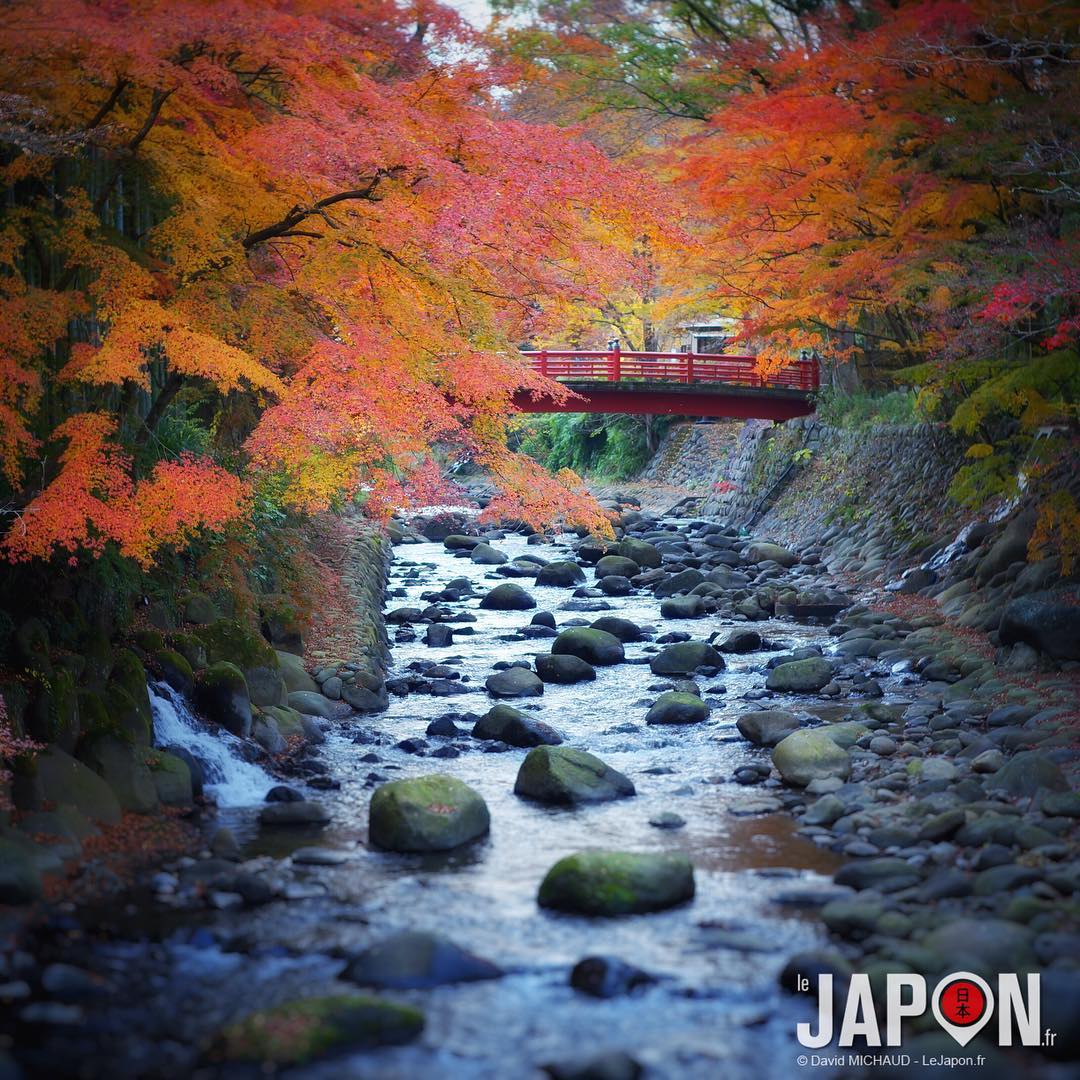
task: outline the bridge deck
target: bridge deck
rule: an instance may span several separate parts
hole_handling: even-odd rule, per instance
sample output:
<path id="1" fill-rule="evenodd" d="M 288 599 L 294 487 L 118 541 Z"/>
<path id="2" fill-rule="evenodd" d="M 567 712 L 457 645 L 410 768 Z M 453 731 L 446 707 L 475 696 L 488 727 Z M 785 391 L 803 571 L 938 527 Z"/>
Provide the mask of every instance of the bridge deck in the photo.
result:
<path id="1" fill-rule="evenodd" d="M 520 391 L 515 397 L 515 405 L 524 412 L 597 412 L 688 415 L 783 420 L 810 413 L 814 408 L 813 394 L 819 387 L 819 370 L 816 361 L 797 361 L 764 379 L 758 372 L 755 357 L 693 353 L 562 351 L 524 352 L 535 371 L 564 384 L 580 396 L 564 404 L 546 396 Z"/>

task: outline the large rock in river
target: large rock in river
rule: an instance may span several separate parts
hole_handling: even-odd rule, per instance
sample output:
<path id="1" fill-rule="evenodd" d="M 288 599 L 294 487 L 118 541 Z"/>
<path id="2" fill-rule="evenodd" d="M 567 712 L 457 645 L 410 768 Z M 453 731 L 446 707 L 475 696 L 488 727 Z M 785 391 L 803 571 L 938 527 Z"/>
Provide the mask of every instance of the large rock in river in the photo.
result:
<path id="1" fill-rule="evenodd" d="M 592 665 L 574 654 L 549 654 L 537 656 L 535 663 L 537 674 L 545 683 L 570 684 L 596 679 L 596 673 Z"/>
<path id="2" fill-rule="evenodd" d="M 702 668 L 718 671 L 725 669 L 725 661 L 719 652 L 708 643 L 699 641 L 686 641 L 669 645 L 650 660 L 650 669 L 654 674 L 663 675 L 690 674 Z"/>
<path id="3" fill-rule="evenodd" d="M 251 703 L 245 678 L 237 665 L 222 661 L 213 664 L 197 677 L 195 692 L 195 703 L 209 720 L 219 724 L 231 733 L 242 738 L 250 735 L 252 723 Z"/>
<path id="4" fill-rule="evenodd" d="M 693 899 L 695 889 L 693 867 L 686 854 L 670 852 L 640 853 L 591 850 L 577 853 L 559 860 L 547 873 L 540 887 L 538 901 L 541 906 L 572 913 L 594 916 L 616 916 L 659 911 Z"/>
<path id="5" fill-rule="evenodd" d="M 623 643 L 638 642 L 642 637 L 642 631 L 636 624 L 629 620 L 615 616 L 604 616 L 591 623 L 591 628 L 612 634 Z"/>
<path id="6" fill-rule="evenodd" d="M 647 724 L 654 725 L 699 723 L 707 719 L 709 714 L 709 706 L 700 698 L 694 694 L 677 692 L 668 692 L 661 695 L 648 711 L 645 718 Z"/>
<path id="7" fill-rule="evenodd" d="M 213 1061 L 247 1062 L 262 1069 L 304 1065 L 330 1055 L 340 1055 L 348 1051 L 406 1043 L 417 1037 L 424 1028 L 424 1015 L 413 1007 L 370 996 L 340 994 L 331 996 L 305 998 L 252 1013 L 218 1032 L 210 1045 L 208 1056 Z"/>
<path id="8" fill-rule="evenodd" d="M 556 745 L 562 742 L 562 738 L 550 725 L 529 716 L 508 705 L 499 703 L 490 710 L 475 723 L 472 732 L 472 737 L 483 740 L 495 740 L 519 747 L 533 747 L 541 745 Z"/>
<path id="9" fill-rule="evenodd" d="M 773 763 L 780 773 L 785 782 L 803 788 L 816 779 L 826 779 L 835 777 L 845 781 L 851 773 L 851 759 L 849 753 L 843 749 L 829 736 L 827 728 L 799 729 L 782 739 L 776 746 L 773 753 Z"/>
<path id="10" fill-rule="evenodd" d="M 622 662 L 625 658 L 622 642 L 612 634 L 589 627 L 574 627 L 561 632 L 553 642 L 551 650 L 553 655 L 569 655 L 576 656 L 594 666 L 612 665 Z"/>
<path id="11" fill-rule="evenodd" d="M 482 565 L 499 565 L 508 562 L 508 555 L 486 543 L 481 543 L 471 548 L 470 557 L 472 561 Z"/>
<path id="12" fill-rule="evenodd" d="M 645 541 L 625 537 L 614 549 L 614 554 L 629 559 L 642 568 L 648 569 L 660 567 L 662 562 L 662 554 L 654 545 Z"/>
<path id="13" fill-rule="evenodd" d="M 832 678 L 832 665 L 825 657 L 809 657 L 804 659 L 778 665 L 769 672 L 766 685 L 769 690 L 788 692 L 810 692 L 818 690 L 827 685 Z"/>
<path id="14" fill-rule="evenodd" d="M 631 559 L 616 555 L 606 555 L 597 562 L 595 569 L 595 575 L 598 579 L 608 576 L 620 576 L 628 578 L 634 577 L 641 572 L 640 566 Z"/>
<path id="15" fill-rule="evenodd" d="M 774 746 L 803 725 L 795 714 L 781 710 L 763 710 L 744 713 L 737 718 L 736 725 L 742 735 L 756 745 Z"/>
<path id="16" fill-rule="evenodd" d="M 494 610 L 528 610 L 536 607 L 536 600 L 520 586 L 514 583 L 508 582 L 499 585 L 489 591 L 480 601 L 480 608 Z"/>
<path id="17" fill-rule="evenodd" d="M 498 978 L 503 973 L 496 965 L 469 952 L 443 936 L 423 931 L 403 931 L 368 948 L 354 958 L 345 971 L 345 978 L 362 985 L 397 990 L 429 989 L 441 985 Z"/>
<path id="18" fill-rule="evenodd" d="M 495 697 L 514 698 L 537 696 L 543 694 L 543 683 L 536 674 L 528 669 L 515 666 L 495 673 L 485 680 L 485 685 L 489 693 Z"/>
<path id="19" fill-rule="evenodd" d="M 673 597 L 662 600 L 660 610 L 662 618 L 669 619 L 686 619 L 697 618 L 705 614 L 705 607 L 703 598 L 699 595 L 689 595 L 678 597 Z"/>
<path id="20" fill-rule="evenodd" d="M 449 850 L 470 842 L 486 834 L 490 826 L 490 815 L 487 806 L 479 794 L 460 780 L 442 773 L 389 782 L 378 788 L 372 797 L 369 812 L 369 840 L 379 848 L 400 852 L 429 852 Z"/>
<path id="21" fill-rule="evenodd" d="M 566 805 L 607 801 L 635 795 L 635 787 L 630 779 L 588 752 L 565 747 L 538 746 L 527 755 L 519 770 L 515 784 L 515 794 L 549 804 Z"/>
<path id="22" fill-rule="evenodd" d="M 542 567 L 536 578 L 536 585 L 568 587 L 585 581 L 584 573 L 578 564 L 571 561 L 565 560 L 550 563 Z"/>

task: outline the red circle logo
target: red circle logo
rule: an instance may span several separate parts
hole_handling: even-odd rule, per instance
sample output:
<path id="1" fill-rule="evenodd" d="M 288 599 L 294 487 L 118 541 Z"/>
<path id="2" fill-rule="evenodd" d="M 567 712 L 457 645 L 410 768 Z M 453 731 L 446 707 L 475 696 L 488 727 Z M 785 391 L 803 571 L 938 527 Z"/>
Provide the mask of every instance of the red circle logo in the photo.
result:
<path id="1" fill-rule="evenodd" d="M 975 1023 L 983 1016 L 987 1006 L 986 996 L 981 988 L 973 981 L 961 978 L 951 982 L 942 990 L 939 1001 L 939 1008 L 942 1016 L 950 1023 L 958 1027 L 966 1027 Z"/>

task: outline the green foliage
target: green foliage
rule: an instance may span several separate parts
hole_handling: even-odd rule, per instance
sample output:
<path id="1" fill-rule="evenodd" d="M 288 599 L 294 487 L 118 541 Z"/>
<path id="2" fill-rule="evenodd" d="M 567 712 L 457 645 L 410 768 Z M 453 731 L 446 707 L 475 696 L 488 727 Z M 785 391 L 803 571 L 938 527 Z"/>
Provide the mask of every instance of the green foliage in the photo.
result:
<path id="1" fill-rule="evenodd" d="M 983 429 L 987 423 L 1007 417 L 1017 419 L 1022 427 L 1029 430 L 1049 423 L 1065 421 L 1076 414 L 1076 404 L 1080 399 L 1080 356 L 1073 350 L 1060 350 L 1028 360 L 982 365 L 984 379 L 957 406 L 948 423 L 954 431 L 970 436 Z"/>
<path id="2" fill-rule="evenodd" d="M 566 413 L 534 416 L 523 422 L 519 432 L 519 448 L 549 469 L 571 468 L 578 473 L 614 480 L 625 480 L 639 473 L 651 458 L 643 417 L 623 415 Z M 654 434 L 659 437 L 675 418 L 662 417 L 653 419 Z"/>
<path id="3" fill-rule="evenodd" d="M 821 391 L 818 397 L 816 413 L 819 420 L 830 426 L 852 430 L 856 430 L 883 425 L 912 425 L 920 422 L 922 418 L 915 393 L 908 390 L 898 390 L 883 394 L 875 394 L 864 392 L 849 393 L 827 387 Z"/>

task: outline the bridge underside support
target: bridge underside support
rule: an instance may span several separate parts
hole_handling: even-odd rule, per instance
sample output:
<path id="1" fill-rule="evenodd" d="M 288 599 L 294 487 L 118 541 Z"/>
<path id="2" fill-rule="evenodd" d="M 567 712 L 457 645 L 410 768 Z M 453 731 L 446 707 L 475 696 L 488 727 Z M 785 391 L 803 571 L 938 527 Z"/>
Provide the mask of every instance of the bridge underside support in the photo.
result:
<path id="1" fill-rule="evenodd" d="M 781 421 L 812 413 L 815 407 L 812 394 L 792 390 L 731 388 L 709 389 L 693 385 L 659 388 L 654 385 L 625 383 L 619 385 L 564 383 L 578 395 L 560 403 L 552 398 L 518 391 L 513 402 L 524 413 L 570 412 L 675 415 L 745 419 L 766 419 Z"/>

